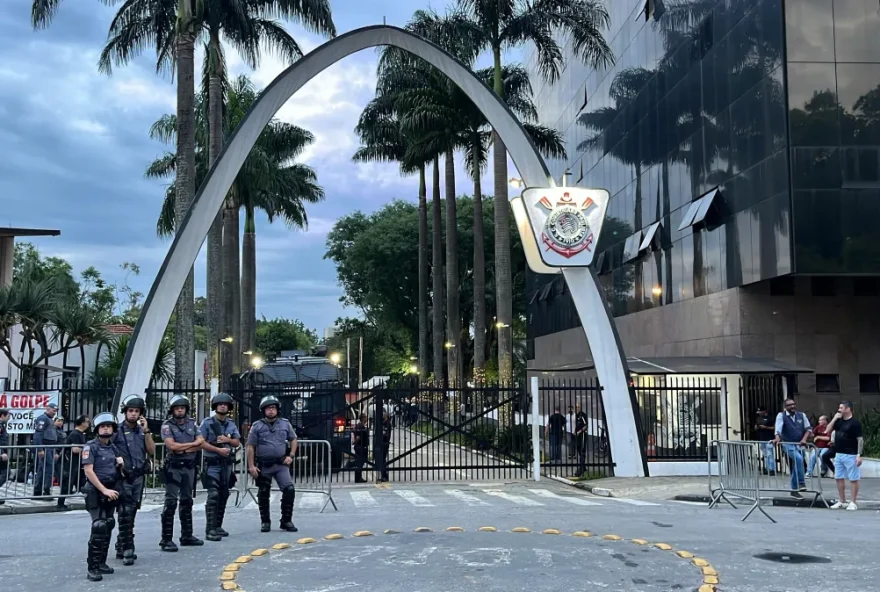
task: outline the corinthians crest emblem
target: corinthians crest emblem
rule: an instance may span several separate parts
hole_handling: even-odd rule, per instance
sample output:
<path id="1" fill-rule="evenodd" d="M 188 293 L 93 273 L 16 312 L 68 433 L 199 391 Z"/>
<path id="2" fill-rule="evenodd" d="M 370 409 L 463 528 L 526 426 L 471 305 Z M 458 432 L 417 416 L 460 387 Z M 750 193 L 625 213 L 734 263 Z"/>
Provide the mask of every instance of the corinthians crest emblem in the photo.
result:
<path id="1" fill-rule="evenodd" d="M 536 203 L 548 213 L 545 221 L 541 238 L 547 250 L 551 250 L 566 258 L 570 258 L 586 250 L 591 250 L 594 240 L 594 235 L 586 218 L 591 209 L 597 207 L 591 198 L 587 197 L 582 203 L 578 203 L 571 197 L 570 192 L 566 192 L 553 204 L 547 197 L 543 197 Z"/>

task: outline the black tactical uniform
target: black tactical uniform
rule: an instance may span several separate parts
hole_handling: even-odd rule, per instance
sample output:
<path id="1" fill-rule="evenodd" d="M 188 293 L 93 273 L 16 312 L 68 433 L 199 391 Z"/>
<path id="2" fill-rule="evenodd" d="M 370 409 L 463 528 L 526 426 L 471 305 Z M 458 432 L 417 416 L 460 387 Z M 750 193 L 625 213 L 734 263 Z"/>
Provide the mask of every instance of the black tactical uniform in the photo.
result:
<path id="1" fill-rule="evenodd" d="M 240 446 L 241 435 L 235 423 L 227 417 L 234 405 L 234 400 L 228 393 L 219 393 L 211 400 L 211 408 L 215 411 L 215 415 L 204 419 L 200 427 L 200 434 L 206 443 L 204 453 L 205 471 L 203 475 L 203 482 L 208 492 L 206 503 L 206 538 L 210 541 L 219 541 L 230 534 L 222 528 L 222 525 L 230 492 L 237 482 L 234 470 L 234 450 Z M 222 454 L 210 449 L 209 446 L 228 451 Z M 229 441 L 218 443 L 218 437 L 225 436 Z M 226 412 L 220 413 L 217 408 L 224 404 Z"/>
<path id="2" fill-rule="evenodd" d="M 258 490 L 258 503 L 261 519 L 261 532 L 271 531 L 271 524 L 269 504 L 273 477 L 282 493 L 280 529 L 292 532 L 299 531 L 292 522 L 295 494 L 295 489 L 291 476 L 292 457 L 296 450 L 296 433 L 289 421 L 278 416 L 280 412 L 280 401 L 272 395 L 263 398 L 259 406 L 265 417 L 253 424 L 247 438 L 249 470 L 255 469 L 258 473 L 255 479 Z M 265 416 L 269 407 L 274 407 L 277 411 L 273 419 Z"/>
<path id="3" fill-rule="evenodd" d="M 122 560 L 124 565 L 133 565 L 137 557 L 134 544 L 134 529 L 136 514 L 143 496 L 145 475 L 148 470 L 145 438 L 151 433 L 143 430 L 137 422 L 133 424 L 124 420 L 114 435 L 113 441 L 124 461 L 122 489 L 120 502 L 118 508 L 119 518 L 119 532 L 116 543 L 116 558 Z M 135 396 L 123 402 L 121 411 L 124 416 L 129 409 L 139 409 L 142 418 L 146 408 L 144 400 Z"/>
<path id="4" fill-rule="evenodd" d="M 175 394 L 169 404 L 171 417 L 162 424 L 161 436 L 166 446 L 164 466 L 165 490 L 164 506 L 161 516 L 161 525 L 162 529 L 160 547 L 167 552 L 176 552 L 179 548 L 173 543 L 174 517 L 179 502 L 179 512 L 181 528 L 180 546 L 203 546 L 203 541 L 193 536 L 193 495 L 196 466 L 196 454 L 203 440 L 199 435 L 195 421 L 187 416 L 189 411 L 189 398 L 180 394 Z M 172 445 L 188 445 L 193 445 L 186 449 L 178 451 L 172 450 Z"/>
<path id="5" fill-rule="evenodd" d="M 115 525 L 114 515 L 118 502 L 105 495 L 108 490 L 118 495 L 121 488 L 120 466 L 118 462 L 119 454 L 111 439 L 118 426 L 113 414 L 104 412 L 95 417 L 94 426 L 97 438 L 85 445 L 81 454 L 82 461 L 88 481 L 83 489 L 85 496 L 85 506 L 91 517 L 91 534 L 88 545 L 88 580 L 99 581 L 103 579 L 103 574 L 111 574 L 115 571 L 106 564 L 113 529 Z"/>

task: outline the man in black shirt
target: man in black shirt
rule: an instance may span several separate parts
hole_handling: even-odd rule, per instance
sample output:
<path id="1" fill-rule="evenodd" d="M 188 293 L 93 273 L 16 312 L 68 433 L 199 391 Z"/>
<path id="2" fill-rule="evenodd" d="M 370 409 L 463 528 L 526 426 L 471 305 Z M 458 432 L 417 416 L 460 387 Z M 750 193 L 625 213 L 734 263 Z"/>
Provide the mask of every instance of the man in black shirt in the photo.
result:
<path id="1" fill-rule="evenodd" d="M 762 446 L 765 463 L 764 473 L 768 474 L 775 474 L 776 467 L 775 458 L 775 447 L 772 442 L 775 435 L 775 418 L 769 415 L 766 407 L 758 407 L 755 429 L 755 440 L 762 442 Z"/>
<path id="2" fill-rule="evenodd" d="M 550 453 L 551 461 L 561 461 L 562 453 L 562 441 L 566 424 L 566 418 L 561 413 L 559 407 L 555 407 L 554 414 L 549 417 L 547 426 L 545 431 L 550 443 Z"/>
<path id="3" fill-rule="evenodd" d="M 853 417 L 852 402 L 844 401 L 840 405 L 837 413 L 826 429 L 826 433 L 833 433 L 832 440 L 835 452 L 835 475 L 839 496 L 839 501 L 833 505 L 832 509 L 846 508 L 851 511 L 857 510 L 857 499 L 859 488 L 861 457 L 863 446 L 863 433 L 862 426 L 859 420 Z M 846 503 L 846 480 L 850 480 L 851 490 L 851 501 Z"/>
<path id="4" fill-rule="evenodd" d="M 74 487 L 79 493 L 86 480 L 81 464 L 81 456 L 82 448 L 86 443 L 85 433 L 90 429 L 90 418 L 85 415 L 81 415 L 75 419 L 75 428 L 67 435 L 65 443 L 73 446 L 64 450 L 64 456 L 61 462 L 63 470 L 60 474 L 61 495 L 56 503 L 59 509 L 66 509 L 65 496 L 72 495 Z"/>

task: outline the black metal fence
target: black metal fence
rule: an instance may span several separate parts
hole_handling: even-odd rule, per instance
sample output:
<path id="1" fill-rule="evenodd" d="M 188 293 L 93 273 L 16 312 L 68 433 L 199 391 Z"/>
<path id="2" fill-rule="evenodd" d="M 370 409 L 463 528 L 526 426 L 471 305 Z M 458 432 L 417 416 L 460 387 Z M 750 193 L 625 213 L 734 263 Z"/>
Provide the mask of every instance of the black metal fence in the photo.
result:
<path id="1" fill-rule="evenodd" d="M 641 426 L 645 436 L 645 443 L 648 460 L 662 460 L 705 461 L 712 442 L 723 438 L 722 383 L 718 377 L 681 377 L 666 375 L 636 376 L 632 382 L 638 402 Z"/>
<path id="2" fill-rule="evenodd" d="M 577 479 L 591 479 L 612 476 L 614 466 L 609 443 L 601 388 L 596 380 L 586 379 L 547 379 L 539 382 L 539 412 L 541 463 L 542 471 L 545 475 Z"/>

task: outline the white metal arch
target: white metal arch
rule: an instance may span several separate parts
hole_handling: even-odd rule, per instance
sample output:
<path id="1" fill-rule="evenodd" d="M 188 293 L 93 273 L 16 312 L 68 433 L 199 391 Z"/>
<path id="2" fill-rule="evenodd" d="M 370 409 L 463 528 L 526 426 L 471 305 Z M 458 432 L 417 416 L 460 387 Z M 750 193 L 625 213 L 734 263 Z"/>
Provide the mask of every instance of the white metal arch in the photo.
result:
<path id="1" fill-rule="evenodd" d="M 145 393 L 162 337 L 188 273 L 195 261 L 211 225 L 244 161 L 268 122 L 296 91 L 325 69 L 353 53 L 375 46 L 394 46 L 419 56 L 451 78 L 480 109 L 500 136 L 527 187 L 555 187 L 555 182 L 528 135 L 503 101 L 465 66 L 439 47 L 401 28 L 379 25 L 352 30 L 318 47 L 281 73 L 264 91 L 229 139 L 196 196 L 175 237 L 145 302 L 127 350 L 121 373 L 122 377 L 113 401 L 113 409 L 117 411 L 123 394 Z M 604 388 L 609 437 L 618 475 L 645 475 L 645 464 L 638 436 L 635 400 L 628 385 L 628 374 L 613 322 L 604 305 L 595 276 L 588 270 L 563 270 L 594 353 L 595 363 Z M 523 220 L 517 219 L 530 268 L 541 273 L 559 273 L 558 269 L 546 267 L 538 255 L 538 246 L 533 232 L 523 232 Z M 519 218 L 521 209 L 513 206 L 512 211 Z"/>

